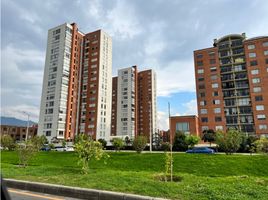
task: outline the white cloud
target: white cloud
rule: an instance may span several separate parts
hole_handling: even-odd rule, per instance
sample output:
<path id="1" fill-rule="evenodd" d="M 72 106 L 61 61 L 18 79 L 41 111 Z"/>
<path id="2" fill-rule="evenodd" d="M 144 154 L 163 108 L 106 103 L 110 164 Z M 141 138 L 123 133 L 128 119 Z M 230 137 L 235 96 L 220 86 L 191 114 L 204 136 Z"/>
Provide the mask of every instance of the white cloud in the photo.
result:
<path id="1" fill-rule="evenodd" d="M 159 130 L 168 130 L 169 128 L 168 129 L 169 125 L 168 114 L 167 112 L 160 111 L 159 110 L 157 114 L 158 120 L 158 126 Z"/>
<path id="2" fill-rule="evenodd" d="M 188 102 L 183 104 L 183 107 L 184 105 L 186 112 L 182 115 L 197 115 L 197 101 L 198 100 L 194 99 Z"/>

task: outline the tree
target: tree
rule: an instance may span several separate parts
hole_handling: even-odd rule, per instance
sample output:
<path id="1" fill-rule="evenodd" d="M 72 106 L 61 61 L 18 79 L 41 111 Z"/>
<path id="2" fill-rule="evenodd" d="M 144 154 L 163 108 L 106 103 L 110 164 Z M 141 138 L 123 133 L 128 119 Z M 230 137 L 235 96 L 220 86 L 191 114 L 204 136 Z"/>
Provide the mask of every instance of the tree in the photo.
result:
<path id="1" fill-rule="evenodd" d="M 18 144 L 16 149 L 18 154 L 19 160 L 19 165 L 23 167 L 26 167 L 31 159 L 33 158 L 38 150 L 36 143 L 36 142 L 37 141 L 32 138 L 28 140 L 19 144 Z"/>
<path id="2" fill-rule="evenodd" d="M 240 147 L 238 151 L 241 152 L 250 152 L 254 151 L 255 148 L 256 150 L 256 146 L 254 142 L 258 139 L 256 136 L 252 135 L 246 136 L 248 135 L 243 134 L 242 137 L 242 141 L 240 145 Z"/>
<path id="3" fill-rule="evenodd" d="M 75 146 L 75 151 L 77 152 L 79 159 L 78 164 L 81 165 L 82 165 L 82 169 L 83 173 L 87 174 L 89 170 L 89 164 L 91 160 L 96 159 L 94 160 L 99 160 L 104 157 L 109 157 L 104 151 L 100 142 L 96 141 L 95 141 L 90 137 L 84 134 L 80 134 L 77 139 L 77 141 L 74 146 Z"/>
<path id="4" fill-rule="evenodd" d="M 222 133 L 224 132 L 218 131 L 217 130 L 216 137 L 216 142 L 220 149 L 224 151 L 227 155 L 230 154 L 234 153 L 239 149 L 240 145 L 242 142 L 242 133 L 239 131 L 231 128 L 231 130 L 230 128 L 226 134 Z"/>
<path id="5" fill-rule="evenodd" d="M 183 132 L 177 131 L 175 134 L 173 146 L 173 149 L 179 151 L 184 151 L 188 149 L 188 146 L 186 142 L 186 136 Z"/>
<path id="6" fill-rule="evenodd" d="M 216 138 L 216 132 L 215 134 L 214 130 L 210 129 L 209 130 L 205 130 L 203 131 L 202 140 L 205 142 L 209 142 L 210 144 L 211 147 L 211 143 L 214 142 L 215 142 Z"/>
<path id="7" fill-rule="evenodd" d="M 102 145 L 103 149 L 105 149 L 107 145 L 107 141 L 104 139 L 98 139 L 98 143 L 99 141 Z"/>
<path id="8" fill-rule="evenodd" d="M 200 139 L 198 136 L 192 135 L 187 135 L 185 141 L 186 139 L 186 143 L 191 149 L 192 147 L 193 149 L 194 145 L 199 144 L 197 143 L 201 140 Z"/>
<path id="9" fill-rule="evenodd" d="M 161 145 L 161 150 L 165 151 L 165 152 L 170 150 L 171 145 L 170 144 L 169 142 L 162 142 Z"/>
<path id="10" fill-rule="evenodd" d="M 147 138 L 144 136 L 141 135 L 136 137 L 135 138 L 133 141 L 133 146 L 137 153 L 141 153 L 145 148 L 147 143 Z"/>
<path id="11" fill-rule="evenodd" d="M 127 146 L 131 145 L 132 141 L 131 140 L 127 135 L 125 138 L 125 142 L 126 146 Z"/>
<path id="12" fill-rule="evenodd" d="M 60 142 L 62 143 L 62 147 L 66 147 L 66 143 L 67 144 L 65 139 L 64 139 Z"/>
<path id="13" fill-rule="evenodd" d="M 48 142 L 47 138 L 43 135 L 41 136 L 35 136 L 30 139 L 31 143 L 32 144 L 34 148 L 36 148 L 37 151 L 41 149 L 40 148 L 44 146 L 44 144 L 48 143 Z"/>
<path id="14" fill-rule="evenodd" d="M 171 153 L 169 152 L 165 152 L 165 180 L 167 183 L 168 177 L 169 175 L 170 177 L 170 181 L 172 181 L 173 174 L 172 170 L 173 166 L 173 158 Z"/>
<path id="15" fill-rule="evenodd" d="M 3 148 L 4 149 L 8 149 L 10 151 L 15 149 L 16 147 L 16 145 L 14 140 L 10 135 L 4 134 L 6 135 L 2 135 L 0 141 L 1 141 L 1 145 Z"/>
<path id="16" fill-rule="evenodd" d="M 260 139 L 256 141 L 255 140 L 256 147 L 256 151 L 259 152 L 265 153 L 268 154 L 268 139 L 266 138 L 262 138 Z"/>
<path id="17" fill-rule="evenodd" d="M 123 139 L 119 138 L 114 138 L 112 141 L 113 146 L 114 146 L 116 151 L 120 151 L 124 146 L 124 142 Z"/>

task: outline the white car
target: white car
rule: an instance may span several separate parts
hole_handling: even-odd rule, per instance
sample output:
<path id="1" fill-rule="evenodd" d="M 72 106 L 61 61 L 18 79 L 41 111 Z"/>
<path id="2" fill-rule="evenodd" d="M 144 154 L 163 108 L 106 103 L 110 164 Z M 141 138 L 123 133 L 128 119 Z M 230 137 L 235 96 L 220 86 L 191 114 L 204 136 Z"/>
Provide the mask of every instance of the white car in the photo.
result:
<path id="1" fill-rule="evenodd" d="M 55 149 L 55 151 L 66 151 L 66 148 L 62 146 L 56 146 Z"/>
<path id="2" fill-rule="evenodd" d="M 67 146 L 66 148 L 66 152 L 67 151 L 73 152 L 74 150 L 75 149 L 71 146 Z"/>

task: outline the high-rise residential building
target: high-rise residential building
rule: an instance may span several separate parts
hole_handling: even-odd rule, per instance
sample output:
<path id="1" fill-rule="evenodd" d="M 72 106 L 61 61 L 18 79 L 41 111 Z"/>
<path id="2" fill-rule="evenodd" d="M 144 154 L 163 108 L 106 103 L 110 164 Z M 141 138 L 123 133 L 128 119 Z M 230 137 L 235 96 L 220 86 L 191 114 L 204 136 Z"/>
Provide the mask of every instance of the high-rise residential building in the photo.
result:
<path id="1" fill-rule="evenodd" d="M 150 134 L 153 136 L 157 131 L 157 121 L 156 98 L 156 77 L 155 73 L 151 70 L 147 70 L 138 72 L 136 65 L 131 67 L 118 70 L 118 77 L 113 77 L 112 109 L 111 134 L 112 136 L 133 138 L 137 135 L 144 134 L 148 139 Z"/>
<path id="2" fill-rule="evenodd" d="M 112 45 L 111 38 L 101 30 L 96 31 L 91 33 L 85 34 L 80 31 L 75 23 L 71 24 L 66 23 L 48 30 L 48 37 L 45 66 L 43 80 L 43 84 L 39 118 L 38 135 L 45 135 L 49 141 L 54 138 L 60 139 L 73 140 L 76 133 L 85 133 L 90 135 L 95 139 L 104 138 L 108 138 L 110 134 L 111 86 L 112 50 Z"/>
<path id="3" fill-rule="evenodd" d="M 234 34 L 228 35 L 214 41 L 213 47 L 194 51 L 196 86 L 198 108 L 198 112 L 200 120 L 200 131 L 208 129 L 218 130 L 219 129 L 224 131 L 232 127 L 249 134 L 268 135 L 268 36 L 246 39 L 246 35 L 244 34 Z"/>

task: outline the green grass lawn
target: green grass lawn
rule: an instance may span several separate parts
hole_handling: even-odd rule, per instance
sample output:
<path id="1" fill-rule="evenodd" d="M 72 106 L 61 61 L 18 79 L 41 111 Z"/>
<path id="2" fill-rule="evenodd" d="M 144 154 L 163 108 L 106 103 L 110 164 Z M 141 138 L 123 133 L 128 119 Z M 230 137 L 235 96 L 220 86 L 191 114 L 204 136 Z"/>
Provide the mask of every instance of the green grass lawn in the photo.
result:
<path id="1" fill-rule="evenodd" d="M 250 200 L 255 199 L 261 200 L 268 199 L 268 156 L 262 155 L 247 156 L 245 155 L 204 155 L 174 154 L 174 174 L 182 177 L 182 182 L 161 182 L 154 177 L 164 172 L 164 154 L 158 153 L 151 154 L 121 153 L 109 153 L 110 157 L 105 165 L 103 161 L 90 163 L 90 170 L 89 174 L 85 175 L 81 173 L 81 169 L 77 164 L 77 158 L 75 153 L 71 152 L 41 152 L 32 160 L 27 168 L 22 168 L 18 167 L 18 159 L 15 152 L 1 152 L 1 153 L 1 170 L 4 177 L 17 179 L 51 183 L 88 188 L 91 188 L 146 195 L 157 197 L 163 197 L 172 199 L 195 200 L 209 199 L 213 200 L 224 199 L 246 199 Z"/>

